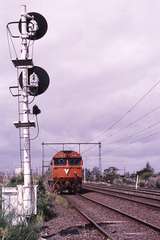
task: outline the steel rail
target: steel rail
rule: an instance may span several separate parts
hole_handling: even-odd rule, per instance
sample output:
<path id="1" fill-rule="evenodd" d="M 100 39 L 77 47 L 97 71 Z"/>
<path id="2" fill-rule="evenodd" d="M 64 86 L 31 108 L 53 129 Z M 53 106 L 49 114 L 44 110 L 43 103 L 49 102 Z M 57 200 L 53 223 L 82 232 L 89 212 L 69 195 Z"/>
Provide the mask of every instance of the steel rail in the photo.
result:
<path id="1" fill-rule="evenodd" d="M 147 206 L 154 207 L 160 209 L 160 204 L 145 202 L 141 202 L 143 201 L 139 200 L 132 199 L 128 197 L 115 195 L 112 193 L 105 192 L 108 190 L 103 190 L 97 187 L 88 187 L 84 186 L 83 189 L 89 190 L 99 193 L 106 195 L 112 196 L 118 198 L 127 200 L 133 202 L 142 204 Z M 159 201 L 160 201 L 160 200 L 154 199 L 151 200 Z M 135 197 L 140 197 L 138 196 L 132 196 Z"/>
<path id="2" fill-rule="evenodd" d="M 128 195 L 136 197 L 140 197 L 146 199 L 155 200 L 160 201 L 160 199 L 159 199 L 152 197 L 141 195 L 142 194 L 146 194 L 144 193 L 139 193 L 135 195 L 132 191 L 133 190 L 129 191 L 131 190 L 123 190 L 116 188 L 117 189 L 113 189 L 109 187 L 102 187 L 101 185 L 101 189 L 105 189 L 104 190 L 116 193 L 120 193 L 126 195 Z M 83 184 L 84 188 L 86 186 L 91 187 L 91 185 L 87 184 Z M 93 186 L 92 184 L 92 187 L 96 188 L 100 188 L 97 186 Z M 160 198 L 160 195 L 159 196 Z"/>
<path id="3" fill-rule="evenodd" d="M 67 199 L 70 203 L 71 205 L 72 203 L 72 207 L 78 212 L 93 225 L 98 231 L 106 237 L 106 240 L 115 240 L 115 238 L 114 238 L 107 232 L 98 224 L 84 212 L 81 210 L 80 209 L 73 200 L 71 200 L 67 198 Z"/>
<path id="4" fill-rule="evenodd" d="M 106 186 L 106 188 L 115 189 L 119 189 L 121 190 L 134 192 L 138 193 L 142 193 L 150 195 L 160 196 L 160 192 L 159 190 L 149 189 L 151 190 L 147 189 L 141 188 L 136 189 L 132 187 L 123 187 L 116 185 L 118 186 Z M 105 187 L 104 185 L 103 187 Z"/>
<path id="5" fill-rule="evenodd" d="M 148 190 L 149 189 L 135 189 L 127 187 L 128 188 L 117 186 L 118 187 L 112 186 L 106 186 L 106 188 L 115 189 L 115 190 L 118 189 L 119 190 L 120 188 L 120 190 L 133 192 L 140 193 L 148 195 L 152 195 L 159 196 L 160 198 L 160 191 L 156 190 L 158 191 L 152 189 Z"/>
<path id="6" fill-rule="evenodd" d="M 160 232 L 160 227 L 158 226 L 145 221 L 143 219 L 137 218 L 133 216 L 130 214 L 124 212 L 116 208 L 114 208 L 110 206 L 109 206 L 106 204 L 104 204 L 98 201 L 92 199 L 86 196 L 80 194 L 80 196 L 94 203 L 99 204 L 99 205 L 112 210 L 121 214 L 124 216 L 128 217 L 133 220 L 151 228 L 156 231 Z"/>
<path id="7" fill-rule="evenodd" d="M 144 191 L 145 192 L 152 193 L 156 195 L 160 196 L 160 190 L 150 189 L 142 188 L 140 188 L 138 189 L 137 190 L 135 189 L 132 190 L 142 192 Z"/>

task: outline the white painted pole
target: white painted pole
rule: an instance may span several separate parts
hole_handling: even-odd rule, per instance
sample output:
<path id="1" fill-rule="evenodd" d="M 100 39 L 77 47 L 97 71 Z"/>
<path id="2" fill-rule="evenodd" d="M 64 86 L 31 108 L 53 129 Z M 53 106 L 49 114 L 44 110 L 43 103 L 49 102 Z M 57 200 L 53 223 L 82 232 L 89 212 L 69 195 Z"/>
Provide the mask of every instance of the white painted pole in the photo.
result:
<path id="1" fill-rule="evenodd" d="M 136 180 L 136 189 L 137 191 L 139 181 L 139 177 L 137 173 Z"/>
<path id="2" fill-rule="evenodd" d="M 86 183 L 86 167 L 87 163 L 86 165 L 87 158 L 86 156 L 86 160 L 83 161 L 83 165 L 84 173 L 84 183 Z"/>
<path id="3" fill-rule="evenodd" d="M 24 193 L 23 200 L 24 212 L 25 216 L 30 216 L 32 213 L 32 193 L 31 172 L 31 164 L 30 143 L 30 135 L 29 126 L 27 126 L 22 128 L 22 136 L 24 140 L 23 143 L 24 144 L 23 149 L 23 156 L 24 176 Z M 22 70 L 23 91 L 22 92 L 23 98 L 22 115 L 22 119 L 23 123 L 29 123 L 29 116 L 28 95 L 28 70 L 25 66 Z M 21 59 L 25 60 L 28 58 L 27 37 L 27 21 L 26 23 L 27 18 L 26 16 L 27 14 L 25 5 L 22 5 L 21 18 L 21 37 L 22 41 L 21 46 Z"/>

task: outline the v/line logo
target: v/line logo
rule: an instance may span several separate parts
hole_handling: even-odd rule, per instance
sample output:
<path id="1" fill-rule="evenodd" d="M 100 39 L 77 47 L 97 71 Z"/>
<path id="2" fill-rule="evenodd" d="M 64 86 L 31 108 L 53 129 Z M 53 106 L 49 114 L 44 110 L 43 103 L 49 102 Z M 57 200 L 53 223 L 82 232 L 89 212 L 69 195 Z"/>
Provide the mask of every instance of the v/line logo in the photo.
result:
<path id="1" fill-rule="evenodd" d="M 64 170 L 66 174 L 67 176 L 69 172 L 69 169 L 64 169 Z"/>

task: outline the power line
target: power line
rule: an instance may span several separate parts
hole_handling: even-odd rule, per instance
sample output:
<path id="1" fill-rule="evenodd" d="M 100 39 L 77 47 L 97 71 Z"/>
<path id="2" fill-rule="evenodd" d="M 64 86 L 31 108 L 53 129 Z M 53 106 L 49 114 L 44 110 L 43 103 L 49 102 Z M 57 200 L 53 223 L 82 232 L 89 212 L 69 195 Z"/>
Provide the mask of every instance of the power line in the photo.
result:
<path id="1" fill-rule="evenodd" d="M 138 118 L 134 121 L 128 124 L 125 128 L 127 128 L 142 120 L 150 115 L 158 110 L 160 110 L 160 106 L 159 106 L 155 108 L 145 114 Z"/>
<path id="2" fill-rule="evenodd" d="M 130 113 L 144 100 L 144 98 L 148 96 L 154 89 L 155 88 L 160 84 L 160 80 L 156 82 L 143 96 L 131 107 L 130 107 L 128 111 L 124 113 L 121 117 L 107 128 L 103 130 L 103 132 L 97 136 L 97 138 L 104 135 L 114 127 L 120 122 Z"/>
<path id="3" fill-rule="evenodd" d="M 155 135 L 160 134 L 160 130 L 159 132 L 155 132 L 147 136 L 142 137 L 139 139 L 137 140 L 144 139 L 151 137 Z M 131 144 L 136 143 L 134 142 L 136 141 L 132 141 L 132 142 L 129 143 Z"/>
<path id="4" fill-rule="evenodd" d="M 130 113 L 146 98 L 160 83 L 160 80 L 158 80 L 143 96 L 132 106 L 130 107 L 128 111 L 124 113 L 121 117 L 107 128 L 103 130 L 103 131 L 100 135 L 99 134 L 97 138 L 104 135 L 114 127 L 120 122 Z M 89 148 L 85 151 L 83 152 L 85 153 L 89 151 L 93 148 L 94 148 L 94 146 Z M 151 112 L 154 112 L 155 110 L 154 108 Z M 150 114 L 150 112 L 149 113 L 144 116 L 146 116 Z M 95 140 L 91 140 L 90 142 L 94 141 Z M 101 141 L 105 139 L 105 138 L 101 140 L 99 141 Z M 157 107 L 158 110 L 160 107 Z M 140 120 L 137 120 L 134 122 L 138 121 Z M 133 122 L 132 124 L 134 124 Z"/>
<path id="5" fill-rule="evenodd" d="M 129 127 L 134 125 L 136 123 L 142 120 L 143 119 L 144 119 L 150 115 L 154 112 L 158 110 L 160 110 L 160 106 L 157 107 L 146 113 L 140 117 L 136 119 L 136 120 L 128 124 L 127 126 L 122 129 L 121 130 L 125 131 L 123 130 L 129 128 Z M 111 137 L 117 135 L 117 133 L 114 134 L 113 133 L 108 136 Z M 120 131 L 118 133 L 122 133 Z M 125 137 L 121 139 L 127 138 Z M 119 139 L 118 142 L 120 141 Z"/>
<path id="6" fill-rule="evenodd" d="M 129 139 L 135 137 L 136 137 L 142 134 L 138 134 L 145 131 L 148 129 L 150 129 L 160 124 L 160 121 L 159 121 L 155 123 L 150 125 L 149 126 L 145 128 L 140 130 L 139 132 L 138 130 L 136 134 L 127 136 L 128 137 L 120 138 L 119 140 L 111 142 L 108 142 L 108 144 L 112 144 L 120 142 L 124 140 L 128 140 L 129 137 Z"/>

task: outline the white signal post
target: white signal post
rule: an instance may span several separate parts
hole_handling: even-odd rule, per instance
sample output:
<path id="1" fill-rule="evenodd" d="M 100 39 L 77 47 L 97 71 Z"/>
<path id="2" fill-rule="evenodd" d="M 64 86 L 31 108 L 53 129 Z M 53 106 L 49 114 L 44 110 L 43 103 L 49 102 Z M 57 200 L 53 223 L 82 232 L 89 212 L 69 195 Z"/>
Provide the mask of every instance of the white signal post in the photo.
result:
<path id="1" fill-rule="evenodd" d="M 138 189 L 139 179 L 139 175 L 137 173 L 136 180 L 136 187 L 135 185 L 136 191 Z"/>
<path id="2" fill-rule="evenodd" d="M 30 141 L 30 137 L 29 116 L 28 95 L 28 68 L 23 66 L 22 71 L 22 77 L 23 87 L 22 92 L 23 104 L 22 109 L 22 123 L 24 123 L 24 126 L 22 130 L 22 138 L 24 139 L 23 144 L 24 144 L 23 149 L 23 161 L 24 181 L 24 189 L 23 202 L 24 212 L 25 216 L 30 216 L 32 213 L 32 189 L 33 189 L 31 177 L 31 158 Z M 26 6 L 22 4 L 21 21 L 21 41 L 22 39 L 21 46 L 21 59 L 24 60 L 28 59 L 27 36 L 28 38 L 27 27 L 27 15 Z"/>
<path id="3" fill-rule="evenodd" d="M 31 121 L 30 122 L 29 95 L 33 97 L 43 93 L 48 87 L 49 83 L 49 77 L 45 70 L 37 66 L 33 66 L 33 63 L 29 53 L 30 47 L 30 42 L 41 38 L 46 33 L 48 25 L 45 19 L 41 14 L 33 12 L 27 13 L 26 5 L 21 5 L 21 16 L 19 22 L 9 22 L 7 25 L 7 31 L 9 38 L 12 43 L 16 59 L 12 59 L 12 53 L 11 58 L 12 62 L 17 69 L 18 77 L 18 86 L 12 86 L 9 88 L 11 93 L 13 97 L 18 97 L 18 109 L 19 117 L 18 122 L 14 123 L 15 127 L 19 128 L 20 144 L 20 152 L 21 166 L 23 171 L 24 177 L 24 184 L 9 188 L 3 187 L 2 192 L 2 208 L 4 212 L 9 213 L 15 213 L 13 219 L 15 224 L 16 224 L 28 218 L 33 214 L 37 214 L 37 185 L 33 185 L 32 181 L 31 162 L 31 149 L 30 128 L 36 126 L 35 122 Z M 21 48 L 20 57 L 19 59 L 14 46 L 13 39 L 20 39 L 21 43 Z M 10 26 L 17 25 L 17 23 L 20 34 L 16 35 L 17 34 L 12 33 Z M 36 115 L 40 113 L 40 111 L 36 105 L 33 108 L 32 114 Z M 17 93 L 13 91 L 17 88 Z"/>

